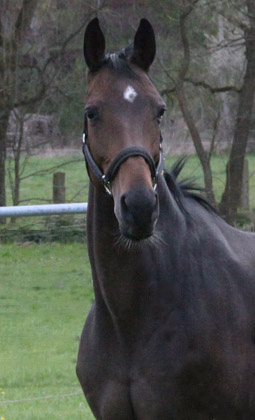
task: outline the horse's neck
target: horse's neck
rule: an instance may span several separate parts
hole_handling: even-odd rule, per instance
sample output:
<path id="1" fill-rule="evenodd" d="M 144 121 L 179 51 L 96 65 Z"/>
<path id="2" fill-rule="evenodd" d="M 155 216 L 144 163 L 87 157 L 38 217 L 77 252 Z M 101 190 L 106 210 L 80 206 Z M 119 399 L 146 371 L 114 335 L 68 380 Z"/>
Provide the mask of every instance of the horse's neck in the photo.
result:
<path id="1" fill-rule="evenodd" d="M 166 195 L 166 191 L 162 191 L 162 199 L 160 199 L 160 217 L 158 221 L 159 236 L 153 244 L 147 244 L 128 249 L 119 242 L 119 236 L 118 224 L 114 212 L 114 204 L 112 198 L 90 186 L 90 191 L 87 226 L 89 254 L 92 269 L 96 300 L 104 303 L 112 316 L 119 320 L 128 318 L 139 318 L 138 312 L 147 304 L 152 305 L 155 291 L 159 289 L 158 281 L 164 283 L 164 276 L 171 277 L 171 273 L 178 245 L 177 238 L 177 231 L 179 238 L 183 217 L 179 213 L 174 203 L 170 203 Z M 164 294 L 164 284 L 160 284 L 160 289 Z"/>

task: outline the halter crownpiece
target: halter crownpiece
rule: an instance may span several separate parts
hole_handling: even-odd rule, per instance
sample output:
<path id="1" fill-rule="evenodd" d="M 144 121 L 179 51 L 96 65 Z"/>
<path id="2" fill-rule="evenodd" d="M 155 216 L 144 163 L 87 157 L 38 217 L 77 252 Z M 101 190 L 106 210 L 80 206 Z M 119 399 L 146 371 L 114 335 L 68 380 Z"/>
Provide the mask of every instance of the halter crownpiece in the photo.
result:
<path id="1" fill-rule="evenodd" d="M 164 161 L 162 144 L 163 140 L 160 133 L 160 137 L 159 160 L 157 166 L 149 152 L 145 149 L 141 147 L 129 147 L 123 150 L 115 157 L 107 171 L 106 174 L 103 173 L 96 163 L 91 154 L 86 141 L 87 139 L 87 121 L 85 115 L 84 119 L 83 140 L 83 152 L 88 173 L 90 168 L 94 175 L 104 187 L 107 193 L 112 196 L 111 187 L 110 189 L 111 183 L 114 179 L 118 171 L 120 166 L 124 161 L 130 157 L 135 156 L 140 156 L 144 158 L 148 165 L 150 169 L 152 181 L 155 190 L 157 186 L 157 181 L 158 175 L 162 174 L 164 169 Z"/>

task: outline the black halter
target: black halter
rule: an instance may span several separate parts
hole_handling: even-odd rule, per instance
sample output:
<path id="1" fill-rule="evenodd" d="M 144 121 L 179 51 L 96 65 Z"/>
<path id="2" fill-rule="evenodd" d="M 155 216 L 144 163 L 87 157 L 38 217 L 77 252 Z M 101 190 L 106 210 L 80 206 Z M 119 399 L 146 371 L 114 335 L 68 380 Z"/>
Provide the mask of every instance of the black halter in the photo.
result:
<path id="1" fill-rule="evenodd" d="M 160 133 L 159 161 L 158 161 L 157 167 L 151 155 L 147 151 L 147 150 L 141 147 L 129 147 L 120 152 L 115 158 L 112 162 L 105 175 L 103 173 L 94 160 L 91 154 L 86 141 L 88 136 L 87 129 L 87 120 L 85 115 L 84 119 L 83 140 L 83 152 L 85 159 L 87 170 L 89 174 L 88 168 L 92 171 L 94 175 L 104 187 L 106 191 L 109 195 L 113 195 L 110 188 L 111 183 L 114 179 L 118 171 L 120 166 L 124 161 L 130 157 L 135 156 L 140 156 L 144 158 L 148 165 L 150 169 L 152 181 L 155 189 L 157 185 L 157 179 L 159 174 L 163 173 L 164 165 L 164 161 L 162 143 L 163 139 Z"/>

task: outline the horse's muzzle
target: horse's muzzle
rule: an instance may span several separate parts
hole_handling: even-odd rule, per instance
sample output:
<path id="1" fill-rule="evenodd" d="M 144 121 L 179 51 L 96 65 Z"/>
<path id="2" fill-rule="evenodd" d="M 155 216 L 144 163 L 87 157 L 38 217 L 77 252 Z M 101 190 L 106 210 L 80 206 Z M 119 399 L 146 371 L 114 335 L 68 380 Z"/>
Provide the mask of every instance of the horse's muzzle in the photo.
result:
<path id="1" fill-rule="evenodd" d="M 154 189 L 150 188 L 151 189 L 131 189 L 123 194 L 120 199 L 120 208 L 118 220 L 119 222 L 119 227 L 122 234 L 129 239 L 134 240 L 141 240 L 149 237 L 153 234 L 156 222 L 159 215 L 159 209 L 158 196 Z"/>

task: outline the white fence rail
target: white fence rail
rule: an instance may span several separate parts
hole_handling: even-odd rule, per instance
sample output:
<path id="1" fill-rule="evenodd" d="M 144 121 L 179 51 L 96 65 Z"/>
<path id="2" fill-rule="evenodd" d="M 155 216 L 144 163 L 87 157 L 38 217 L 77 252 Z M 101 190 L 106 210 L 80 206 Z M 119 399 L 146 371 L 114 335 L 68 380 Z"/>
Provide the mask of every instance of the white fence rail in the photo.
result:
<path id="1" fill-rule="evenodd" d="M 40 216 L 51 215 L 74 214 L 79 214 L 87 212 L 87 203 L 67 203 L 63 204 L 53 204 L 39 205 L 17 206 L 12 206 L 0 207 L 0 217 L 23 217 Z"/>

